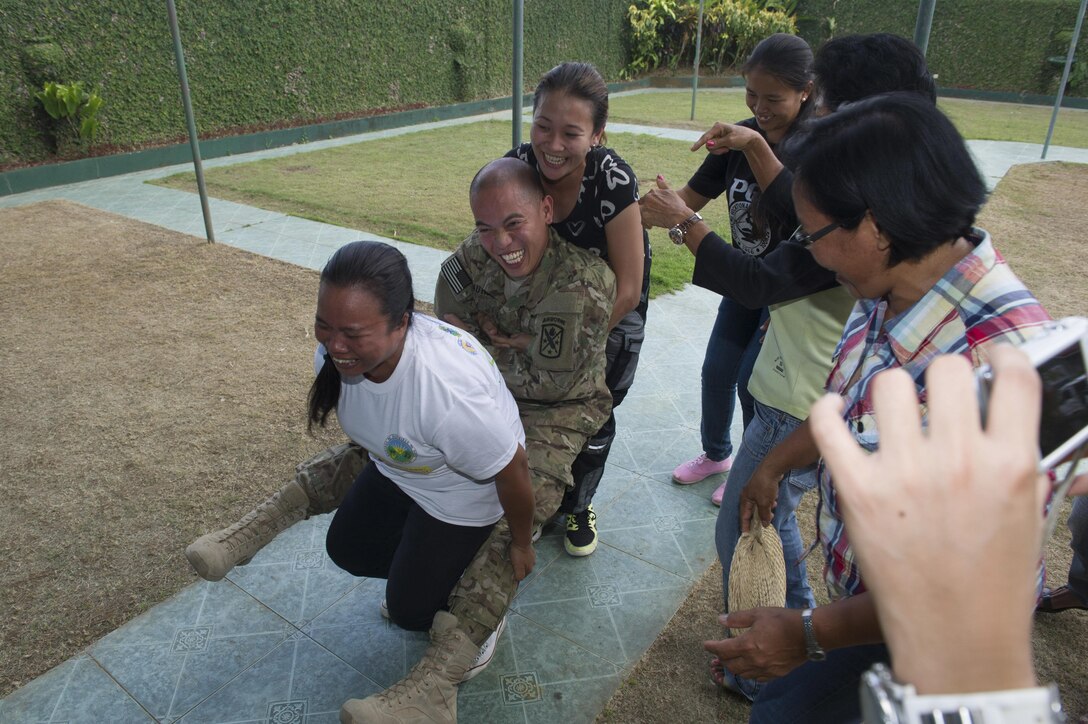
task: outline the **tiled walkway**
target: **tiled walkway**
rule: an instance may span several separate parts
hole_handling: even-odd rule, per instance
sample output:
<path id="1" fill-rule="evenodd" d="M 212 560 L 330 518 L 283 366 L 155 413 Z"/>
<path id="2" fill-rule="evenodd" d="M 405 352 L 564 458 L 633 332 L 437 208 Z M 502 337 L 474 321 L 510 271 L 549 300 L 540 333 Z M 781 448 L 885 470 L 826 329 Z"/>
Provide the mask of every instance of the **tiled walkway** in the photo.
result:
<path id="1" fill-rule="evenodd" d="M 601 545 L 590 558 L 572 559 L 563 552 L 561 532 L 553 530 L 539 542 L 537 568 L 521 588 L 493 664 L 460 690 L 459 713 L 461 722 L 591 722 L 712 560 L 715 510 L 707 499 L 721 476 L 684 489 L 670 483 L 670 469 L 699 452 L 699 376 L 705 342 L 715 316 L 717 297 L 690 287 L 651 302 L 646 340 L 633 390 L 617 412 L 619 433 L 596 502 Z M 294 527 L 223 582 L 194 584 L 0 702 L 0 722 L 269 722 L 273 724 L 335 722 L 341 702 L 380 690 L 400 678 L 426 647 L 426 634 L 402 632 L 379 617 L 382 581 L 354 578 L 332 565 L 322 547 L 329 516 L 319 516 Z M 217 241 L 315 269 L 342 243 L 372 235 L 214 199 L 211 203 Z M 200 237 L 204 232 L 197 196 L 144 184 L 145 179 L 186 170 L 175 167 L 0 198 L 2 207 L 61 197 Z M 971 146 L 992 185 L 1013 163 L 1038 160 L 1039 146 L 985 142 Z M 429 298 L 443 252 L 389 240 L 408 255 L 419 297 Z M 430 127 L 426 126 L 268 151 L 208 162 L 209 167 L 295 153 Z M 615 124 L 611 132 L 645 132 L 692 140 L 698 134 Z M 1087 150 L 1051 148 L 1050 159 L 1088 162 Z"/>

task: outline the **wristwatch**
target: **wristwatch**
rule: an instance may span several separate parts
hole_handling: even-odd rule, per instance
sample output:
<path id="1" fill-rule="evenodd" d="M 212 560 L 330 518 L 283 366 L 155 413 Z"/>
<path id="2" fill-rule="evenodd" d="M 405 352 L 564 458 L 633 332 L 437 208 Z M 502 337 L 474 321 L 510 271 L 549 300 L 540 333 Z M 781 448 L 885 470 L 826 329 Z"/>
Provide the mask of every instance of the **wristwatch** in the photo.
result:
<path id="1" fill-rule="evenodd" d="M 802 613 L 802 622 L 808 659 L 812 661 L 824 661 L 827 657 L 826 653 L 816 640 L 812 620 L 813 609 L 807 607 Z"/>
<path id="2" fill-rule="evenodd" d="M 863 674 L 860 690 L 863 724 L 1018 724 L 1027 722 L 1044 724 L 1057 724 L 1066 721 L 1056 686 L 964 694 L 919 695 L 912 685 L 895 683 L 889 670 L 884 664 L 877 664 Z"/>
<path id="3" fill-rule="evenodd" d="M 668 230 L 668 234 L 673 243 L 677 245 L 683 245 L 685 241 L 686 235 L 691 226 L 702 220 L 701 215 L 696 212 L 682 222 L 672 227 Z"/>

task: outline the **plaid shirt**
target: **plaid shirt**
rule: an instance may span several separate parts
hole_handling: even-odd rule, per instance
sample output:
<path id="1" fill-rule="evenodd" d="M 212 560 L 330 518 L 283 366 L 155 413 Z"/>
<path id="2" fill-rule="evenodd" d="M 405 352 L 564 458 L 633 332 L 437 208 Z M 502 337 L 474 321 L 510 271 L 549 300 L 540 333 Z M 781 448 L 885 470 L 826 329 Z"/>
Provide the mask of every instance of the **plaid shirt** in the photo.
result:
<path id="1" fill-rule="evenodd" d="M 987 361 L 990 346 L 1003 342 L 1020 343 L 1037 333 L 1050 316 L 1010 269 L 992 245 L 988 232 L 976 228 L 968 238 L 976 247 L 950 270 L 918 302 L 896 317 L 887 319 L 887 300 L 859 300 L 853 309 L 836 352 L 826 388 L 843 396 L 846 401 L 844 417 L 855 439 L 869 452 L 878 448 L 877 426 L 873 414 L 870 384 L 879 371 L 900 367 L 913 377 L 924 416 L 926 399 L 923 376 L 930 362 L 939 354 L 956 353 L 967 355 L 976 368 Z M 821 501 L 818 515 L 819 539 L 825 554 L 825 579 L 832 599 L 854 595 L 865 590 L 844 526 L 833 482 L 825 465 L 821 462 L 819 470 Z"/>

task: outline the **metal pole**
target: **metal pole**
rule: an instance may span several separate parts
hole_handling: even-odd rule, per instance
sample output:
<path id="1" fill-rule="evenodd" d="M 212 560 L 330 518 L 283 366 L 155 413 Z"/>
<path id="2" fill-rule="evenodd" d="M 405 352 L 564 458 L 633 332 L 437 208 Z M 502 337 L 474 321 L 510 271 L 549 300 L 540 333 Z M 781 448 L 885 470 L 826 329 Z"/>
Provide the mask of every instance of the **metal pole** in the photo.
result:
<path id="1" fill-rule="evenodd" d="M 521 142 L 523 94 L 523 24 L 524 0 L 514 0 L 513 17 L 513 66 L 512 117 L 513 121 L 512 142 L 512 147 L 517 148 Z"/>
<path id="2" fill-rule="evenodd" d="M 695 54 L 693 70 L 692 95 L 691 120 L 694 121 L 695 117 L 696 97 L 698 86 L 699 69 L 701 50 L 701 40 L 703 20 L 704 0 L 700 0 L 699 7 L 697 33 Z"/>
<path id="3" fill-rule="evenodd" d="M 1045 161 L 1055 126 L 1058 114 L 1064 95 L 1064 91 L 1070 72 L 1080 34 L 1088 0 L 1082 0 L 1068 51 L 1054 106 L 1042 152 L 1041 159 Z"/>
<path id="4" fill-rule="evenodd" d="M 936 2 L 936 0 L 920 0 L 919 7 L 914 34 L 914 42 L 920 49 L 923 55 L 926 55 L 928 44 Z"/>
<path id="5" fill-rule="evenodd" d="M 181 89 L 182 100 L 184 108 L 192 153 L 194 166 L 208 242 L 215 242 L 200 156 L 198 138 L 191 103 L 183 53 L 174 0 L 166 0 Z"/>

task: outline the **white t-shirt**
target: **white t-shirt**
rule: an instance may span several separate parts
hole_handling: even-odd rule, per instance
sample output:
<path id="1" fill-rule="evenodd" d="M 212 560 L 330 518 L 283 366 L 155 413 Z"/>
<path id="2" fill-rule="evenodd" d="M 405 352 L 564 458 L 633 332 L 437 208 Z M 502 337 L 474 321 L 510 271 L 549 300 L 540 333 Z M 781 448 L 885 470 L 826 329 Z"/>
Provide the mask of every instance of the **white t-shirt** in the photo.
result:
<path id="1" fill-rule="evenodd" d="M 519 444 L 524 445 L 525 436 L 515 402 L 489 353 L 472 335 L 423 314 L 414 314 L 396 370 L 387 380 L 379 384 L 363 378 L 342 382 L 337 414 L 343 431 L 366 450 L 383 475 L 394 482 L 430 515 L 449 524 L 481 527 L 496 522 L 503 514 L 493 479 L 512 459 Z M 323 367 L 325 348 L 319 344 L 315 356 L 315 372 Z"/>

